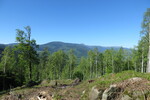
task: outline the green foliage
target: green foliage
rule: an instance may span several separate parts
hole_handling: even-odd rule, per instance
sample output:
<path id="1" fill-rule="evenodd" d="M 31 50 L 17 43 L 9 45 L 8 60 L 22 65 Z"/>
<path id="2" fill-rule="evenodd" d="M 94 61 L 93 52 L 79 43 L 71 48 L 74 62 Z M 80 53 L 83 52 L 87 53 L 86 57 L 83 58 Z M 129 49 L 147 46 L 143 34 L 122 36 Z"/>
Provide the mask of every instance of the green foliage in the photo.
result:
<path id="1" fill-rule="evenodd" d="M 146 36 L 146 40 L 149 41 L 148 34 L 149 29 L 150 17 L 150 8 L 147 8 L 147 10 L 144 14 L 142 24 L 142 31 L 140 33 Z"/>
<path id="2" fill-rule="evenodd" d="M 73 74 L 73 79 L 78 78 L 81 80 L 83 80 L 83 73 L 78 71 Z"/>
<path id="3" fill-rule="evenodd" d="M 44 51 L 40 52 L 39 57 L 40 62 L 38 66 L 37 74 L 40 74 L 36 77 L 39 77 L 37 79 L 41 80 L 48 79 L 48 74 L 49 76 L 48 72 L 49 74 L 48 66 L 47 65 L 49 60 L 50 54 L 47 48 L 45 48 Z M 41 71 L 41 69 L 42 69 L 42 70 Z"/>
<path id="4" fill-rule="evenodd" d="M 29 40 L 27 42 L 19 40 L 19 41 L 23 42 L 18 44 L 15 48 L 9 48 L 13 50 L 12 51 L 7 48 L 6 49 L 2 58 L 0 65 L 1 71 L 4 67 L 4 58 L 7 58 L 7 63 L 9 66 L 7 70 L 11 69 L 11 72 L 15 74 L 16 80 L 20 85 L 26 84 L 32 81 L 36 82 L 37 81 L 48 80 L 73 79 L 77 77 L 82 80 L 90 79 L 91 78 L 95 78 L 103 75 L 109 73 L 119 72 L 124 70 L 133 69 L 132 66 L 133 68 L 132 58 L 130 53 L 125 54 L 125 50 L 121 48 L 117 51 L 113 50 L 114 49 L 107 50 L 103 53 L 98 52 L 97 48 L 88 52 L 88 57 L 82 57 L 79 62 L 80 63 L 77 63 L 77 59 L 74 53 L 74 50 L 71 50 L 67 53 L 63 52 L 65 51 L 60 50 L 51 54 L 49 52 L 47 48 L 46 48 L 41 52 L 37 55 L 37 53 L 35 52 L 33 47 L 28 45 Z M 25 40 L 25 37 L 23 38 L 23 34 L 19 37 Z M 32 76 L 32 80 L 30 80 L 30 73 Z M 8 52 L 11 51 L 11 52 L 8 56 L 7 52 Z M 129 60 L 130 66 L 129 66 L 127 62 L 128 62 Z M 29 56 L 28 52 L 32 54 Z M 35 63 L 37 62 L 39 58 L 39 63 Z M 30 64 L 31 62 L 31 66 L 29 66 Z M 30 58 L 31 55 L 31 60 Z M 10 62 L 15 62 L 13 63 Z"/>
<path id="5" fill-rule="evenodd" d="M 1 87 L 3 87 L 3 90 L 5 89 L 9 89 L 8 88 L 22 85 L 20 78 L 20 74 L 19 76 L 17 69 L 16 62 L 17 59 L 15 57 L 15 53 L 13 49 L 14 48 L 12 48 L 8 46 L 9 47 L 6 47 L 2 53 L 2 56 L 0 64 L 0 80 L 2 80 L 1 83 Z M 0 88 L 1 91 L 2 89 L 2 88 Z"/>
<path id="6" fill-rule="evenodd" d="M 39 82 L 33 81 L 32 80 L 26 83 L 27 88 L 28 87 L 32 87 L 39 84 Z"/>
<path id="7" fill-rule="evenodd" d="M 32 80 L 32 67 L 36 64 L 38 64 L 38 57 L 37 53 L 35 49 L 37 47 L 36 42 L 33 38 L 31 41 L 31 30 L 30 26 L 26 26 L 28 27 L 25 27 L 26 32 L 22 31 L 24 30 L 17 29 L 16 32 L 17 30 L 16 40 L 19 44 L 15 46 L 16 53 L 17 51 L 18 53 L 18 58 L 20 62 L 21 66 L 23 66 L 23 69 L 21 70 L 26 70 L 26 80 L 29 81 L 27 80 Z M 28 73 L 29 77 L 27 75 Z"/>
<path id="8" fill-rule="evenodd" d="M 12 58 L 13 56 L 13 52 L 11 47 L 6 47 L 2 53 L 2 55 L 3 55 L 1 59 L 1 63 L 0 70 L 3 70 L 3 73 L 10 72 L 11 71 L 13 67 L 13 63 L 12 63 L 14 59 Z"/>
<path id="9" fill-rule="evenodd" d="M 141 34 L 141 38 L 139 42 L 137 48 L 136 46 L 137 51 L 136 54 L 136 58 L 139 58 L 137 59 L 136 60 L 136 69 L 137 71 L 146 72 L 147 70 L 148 53 L 149 49 L 149 31 L 150 17 L 150 8 L 147 8 L 147 10 L 144 14 L 142 24 L 141 28 L 142 26 L 142 29 L 140 33 Z"/>

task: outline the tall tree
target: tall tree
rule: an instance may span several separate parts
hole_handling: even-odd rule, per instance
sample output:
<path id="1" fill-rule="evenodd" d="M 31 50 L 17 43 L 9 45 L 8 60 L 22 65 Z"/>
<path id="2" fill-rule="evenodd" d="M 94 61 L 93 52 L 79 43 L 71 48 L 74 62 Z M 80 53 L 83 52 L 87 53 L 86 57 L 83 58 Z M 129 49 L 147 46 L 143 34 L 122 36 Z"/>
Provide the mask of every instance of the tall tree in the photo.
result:
<path id="1" fill-rule="evenodd" d="M 99 69 L 100 75 L 104 75 L 105 74 L 104 63 L 104 58 L 103 53 L 100 53 L 99 56 L 99 63 L 100 61 Z"/>
<path id="2" fill-rule="evenodd" d="M 150 72 L 150 21 L 149 24 L 149 45 L 148 58 L 147 71 L 149 74 Z M 150 19 L 150 15 L 149 16 L 149 21 Z M 150 11 L 148 12 L 150 13 Z"/>
<path id="3" fill-rule="evenodd" d="M 75 50 L 71 49 L 70 48 L 68 56 L 69 58 L 68 65 L 69 63 L 69 74 L 70 72 L 69 78 L 72 79 L 73 71 L 75 67 L 76 63 L 76 56 L 74 55 L 74 51 Z"/>
<path id="4" fill-rule="evenodd" d="M 25 32 L 22 30 L 18 29 L 16 30 L 17 32 L 16 41 L 19 43 L 16 47 L 19 52 L 19 53 L 23 58 L 26 62 L 26 66 L 28 66 L 29 70 L 29 80 L 32 80 L 32 66 L 37 63 L 38 63 L 38 58 L 37 53 L 35 49 L 35 48 L 39 47 L 36 45 L 36 40 L 32 39 L 31 41 L 31 30 L 30 26 L 26 26 L 25 28 L 26 32 Z"/>
<path id="5" fill-rule="evenodd" d="M 149 43 L 148 46 L 149 44 L 148 53 L 148 59 L 147 68 L 147 72 L 150 73 L 150 21 L 149 23 L 149 28 L 148 26 L 149 30 L 148 34 L 149 36 L 149 41 L 148 39 Z M 149 16 L 149 21 L 150 19 L 150 15 Z M 150 13 L 150 11 L 148 12 Z"/>
<path id="6" fill-rule="evenodd" d="M 114 68 L 115 72 L 115 73 L 120 72 L 124 70 L 123 68 L 124 68 L 125 63 L 124 59 L 125 59 L 124 49 L 121 47 L 116 53 L 116 54 L 114 58 L 114 66 L 115 70 Z"/>
<path id="7" fill-rule="evenodd" d="M 142 25 L 142 29 L 141 34 L 142 34 L 147 38 L 145 38 L 148 44 L 149 49 L 148 47 L 148 54 L 147 52 L 148 56 L 147 66 L 147 70 L 148 74 L 150 71 L 150 31 L 149 33 L 150 29 L 150 8 L 148 8 L 144 15 Z"/>
<path id="8" fill-rule="evenodd" d="M 85 57 L 81 57 L 80 62 L 76 69 L 75 70 L 79 72 L 82 72 L 83 76 L 83 80 L 88 79 L 89 75 L 88 62 L 88 61 Z"/>
<path id="9" fill-rule="evenodd" d="M 113 50 L 111 48 L 110 50 L 106 50 L 104 53 L 104 57 L 105 71 L 107 73 L 111 73 L 113 69 L 113 61 L 112 61 L 114 57 L 111 56 L 113 56 L 112 52 L 113 54 Z"/>
<path id="10" fill-rule="evenodd" d="M 91 79 L 93 76 L 93 71 L 94 67 L 93 69 L 94 65 L 94 53 L 91 49 L 88 53 L 88 57 L 89 69 L 89 74 Z"/>
<path id="11" fill-rule="evenodd" d="M 132 50 L 132 55 L 131 55 L 134 68 L 134 72 L 135 70 L 137 73 L 138 69 L 138 61 L 139 59 L 137 47 L 134 47 Z"/>
<path id="12" fill-rule="evenodd" d="M 98 67 L 99 59 L 98 61 L 99 53 L 97 48 L 94 49 L 95 59 L 95 73 L 97 78 L 98 76 Z"/>
<path id="13" fill-rule="evenodd" d="M 147 61 L 148 51 L 148 47 L 149 47 L 148 43 L 146 39 L 147 37 L 146 36 L 142 36 L 141 39 L 138 44 L 138 49 L 139 59 L 141 63 L 140 65 L 142 66 L 140 67 L 141 69 L 142 74 L 144 72 L 146 72 L 147 66 L 146 67 L 147 63 L 148 59 Z"/>
<path id="14" fill-rule="evenodd" d="M 38 73 L 39 75 L 40 80 L 43 79 L 47 79 L 48 77 L 48 72 L 49 74 L 48 70 L 49 72 L 48 67 L 49 66 L 47 66 L 50 54 L 48 50 L 48 48 L 44 48 L 44 52 L 43 50 L 39 55 L 40 60 Z M 41 71 L 41 69 L 42 69 L 42 70 Z"/>

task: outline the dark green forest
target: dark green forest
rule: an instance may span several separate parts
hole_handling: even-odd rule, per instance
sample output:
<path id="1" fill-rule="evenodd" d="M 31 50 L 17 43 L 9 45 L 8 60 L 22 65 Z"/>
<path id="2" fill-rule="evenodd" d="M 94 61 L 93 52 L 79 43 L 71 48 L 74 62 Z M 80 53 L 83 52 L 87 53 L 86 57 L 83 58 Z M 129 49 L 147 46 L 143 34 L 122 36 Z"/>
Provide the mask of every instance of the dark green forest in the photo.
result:
<path id="1" fill-rule="evenodd" d="M 72 46 L 72 49 L 65 51 L 61 49 L 57 51 L 50 52 L 49 47 L 44 47 L 44 49 L 41 49 L 40 48 L 37 44 L 35 39 L 32 39 L 31 28 L 30 26 L 27 26 L 23 29 L 16 29 L 16 39 L 17 45 L 4 47 L 4 51 L 1 47 L 0 52 L 0 91 L 5 90 L 19 86 L 26 85 L 27 85 L 31 82 L 33 82 L 37 83 L 43 80 L 52 80 L 71 79 L 80 78 L 78 79 L 85 80 L 95 78 L 102 76 L 109 73 L 116 73 L 127 70 L 133 70 L 137 72 L 141 72 L 143 73 L 148 72 L 147 67 L 148 58 L 149 44 L 149 33 L 150 27 L 149 29 L 150 17 L 150 9 L 146 9 L 148 10 L 144 13 L 140 35 L 141 36 L 137 46 L 129 50 L 121 48 L 117 49 L 110 48 L 102 52 L 99 51 L 99 48 L 89 49 L 87 53 L 84 51 L 82 52 L 86 54 L 81 54 L 76 55 L 76 51 Z M 40 52 L 36 51 L 40 50 Z M 82 55 L 82 57 L 78 56 Z M 138 32 L 137 35 L 139 34 Z"/>

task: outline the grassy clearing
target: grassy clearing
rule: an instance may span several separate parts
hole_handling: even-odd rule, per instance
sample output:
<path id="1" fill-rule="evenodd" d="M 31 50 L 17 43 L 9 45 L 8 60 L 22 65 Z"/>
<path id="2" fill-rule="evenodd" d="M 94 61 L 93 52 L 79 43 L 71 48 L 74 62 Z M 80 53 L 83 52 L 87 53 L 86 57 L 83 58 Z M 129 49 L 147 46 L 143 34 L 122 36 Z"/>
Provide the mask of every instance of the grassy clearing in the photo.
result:
<path id="1" fill-rule="evenodd" d="M 54 89 L 50 86 L 49 82 L 45 82 L 45 84 L 35 86 L 31 88 L 22 88 L 24 89 L 19 88 L 13 89 L 13 93 L 16 94 L 25 94 L 27 96 L 31 96 L 35 94 L 40 91 L 48 91 L 52 94 L 55 94 L 55 97 L 59 99 L 56 100 L 62 99 L 73 100 L 80 100 L 78 99 L 88 100 L 89 91 L 90 91 L 93 86 L 95 86 L 99 89 L 103 89 L 103 90 L 107 88 L 112 84 L 116 84 L 120 82 L 122 82 L 127 79 L 135 77 L 140 77 L 146 79 L 150 81 L 150 74 L 148 73 L 142 73 L 131 71 L 123 71 L 123 72 L 115 74 L 107 74 L 103 76 L 94 79 L 92 80 L 96 80 L 95 81 L 91 83 L 88 83 L 88 80 L 86 80 L 82 81 L 79 85 L 75 86 L 68 87 L 63 89 Z M 74 81 L 72 80 L 57 80 L 59 84 L 70 84 Z M 146 84 L 149 85 L 150 85 L 150 84 Z M 84 95 L 83 93 L 84 90 Z M 0 96 L 2 96 L 1 94 Z"/>

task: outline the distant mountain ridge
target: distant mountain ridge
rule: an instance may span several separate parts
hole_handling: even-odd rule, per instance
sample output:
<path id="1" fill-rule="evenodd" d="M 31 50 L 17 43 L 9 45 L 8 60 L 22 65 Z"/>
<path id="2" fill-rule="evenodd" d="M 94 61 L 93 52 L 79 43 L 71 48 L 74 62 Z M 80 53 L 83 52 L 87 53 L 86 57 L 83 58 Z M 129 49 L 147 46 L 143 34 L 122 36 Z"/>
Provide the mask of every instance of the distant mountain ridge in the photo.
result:
<path id="1" fill-rule="evenodd" d="M 73 49 L 75 53 L 76 56 L 78 57 L 87 56 L 87 52 L 90 50 L 94 50 L 92 49 L 97 48 L 99 52 L 104 52 L 105 50 L 113 48 L 114 50 L 118 50 L 121 48 L 119 47 L 112 47 L 114 46 L 110 47 L 98 46 L 90 46 L 82 44 L 71 43 L 59 42 L 58 42 L 54 41 L 56 42 L 51 42 L 44 44 L 39 45 L 39 49 L 38 47 L 37 51 L 40 52 L 44 50 L 44 48 L 48 48 L 48 49 L 51 53 L 55 52 L 59 50 L 64 50 L 62 51 L 67 52 L 71 49 Z M 9 44 L 0 44 L 0 50 L 4 49 L 6 46 L 13 46 L 18 44 L 16 43 L 13 43 Z M 128 50 L 130 49 L 128 48 L 123 48 Z"/>
<path id="2" fill-rule="evenodd" d="M 64 50 L 62 51 L 67 52 L 71 49 L 73 49 L 76 56 L 79 57 L 83 56 L 87 56 L 87 52 L 90 50 L 91 50 L 88 46 L 81 44 L 70 43 L 58 42 L 51 42 L 44 44 L 40 45 L 38 51 L 42 51 L 45 49 L 43 48 L 48 48 L 48 49 L 51 53 L 55 52 L 59 50 Z"/>

